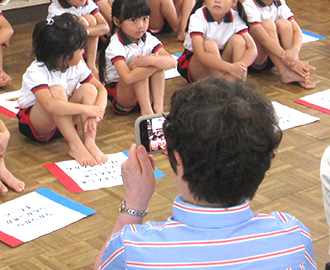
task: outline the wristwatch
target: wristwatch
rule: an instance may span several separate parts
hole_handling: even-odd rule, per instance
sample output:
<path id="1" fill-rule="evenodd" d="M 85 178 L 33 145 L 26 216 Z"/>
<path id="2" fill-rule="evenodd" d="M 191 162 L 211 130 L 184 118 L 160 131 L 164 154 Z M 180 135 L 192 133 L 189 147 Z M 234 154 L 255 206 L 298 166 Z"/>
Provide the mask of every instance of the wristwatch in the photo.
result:
<path id="1" fill-rule="evenodd" d="M 131 209 L 127 207 L 126 208 L 126 204 L 125 200 L 123 200 L 119 208 L 119 212 L 135 216 L 144 217 L 148 214 L 148 209 L 144 211 L 140 211 Z"/>

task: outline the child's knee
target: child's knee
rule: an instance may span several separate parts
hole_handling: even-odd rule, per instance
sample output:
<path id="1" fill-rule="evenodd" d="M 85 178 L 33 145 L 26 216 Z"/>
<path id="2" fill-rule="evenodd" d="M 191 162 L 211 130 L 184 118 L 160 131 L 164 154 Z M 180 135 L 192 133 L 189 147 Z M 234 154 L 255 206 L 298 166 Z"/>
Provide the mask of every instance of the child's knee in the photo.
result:
<path id="1" fill-rule="evenodd" d="M 237 48 L 238 47 L 246 48 L 246 42 L 242 35 L 238 34 L 233 34 L 235 35 L 232 35 L 229 41 L 233 46 L 233 47 Z"/>
<path id="2" fill-rule="evenodd" d="M 204 50 L 207 52 L 217 51 L 219 50 L 218 46 L 214 40 L 208 39 L 210 40 L 205 40 L 204 43 Z"/>
<path id="3" fill-rule="evenodd" d="M 64 88 L 59 85 L 52 85 L 54 86 L 50 86 L 49 91 L 51 92 L 52 96 L 63 100 L 66 99 L 67 99 L 67 95 L 65 90 L 64 89 Z"/>
<path id="4" fill-rule="evenodd" d="M 81 89 L 83 92 L 83 96 L 87 97 L 92 99 L 97 97 L 98 93 L 98 90 L 97 89 L 93 84 L 89 83 L 85 83 L 79 88 L 83 88 Z"/>
<path id="5" fill-rule="evenodd" d="M 265 19 L 267 20 L 263 20 L 261 23 L 261 24 L 268 33 L 275 32 L 277 32 L 277 28 L 274 22 L 275 21 L 273 21 L 270 19 Z"/>
<path id="6" fill-rule="evenodd" d="M 279 19 L 275 22 L 278 33 L 282 33 L 289 34 L 291 32 L 292 28 L 290 21 L 286 19 Z"/>

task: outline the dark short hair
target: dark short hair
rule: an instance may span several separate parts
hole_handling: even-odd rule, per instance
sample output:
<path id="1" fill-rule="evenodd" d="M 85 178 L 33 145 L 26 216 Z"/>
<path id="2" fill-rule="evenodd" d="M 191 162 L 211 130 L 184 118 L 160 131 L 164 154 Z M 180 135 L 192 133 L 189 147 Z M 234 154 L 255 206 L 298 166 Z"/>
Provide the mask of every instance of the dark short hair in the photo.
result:
<path id="1" fill-rule="evenodd" d="M 110 28 L 111 30 L 111 34 L 102 45 L 99 55 L 99 74 L 101 82 L 105 82 L 105 70 L 106 60 L 105 52 L 110 42 L 112 35 L 117 31 L 117 27 L 114 22 L 114 17 L 116 17 L 121 23 L 128 19 L 135 18 L 139 18 L 145 16 L 150 16 L 151 12 L 148 0 L 115 0 L 112 4 L 112 24 Z"/>
<path id="2" fill-rule="evenodd" d="M 177 166 L 174 151 L 178 152 L 182 160 L 184 171 L 183 179 L 188 182 L 189 189 L 197 200 L 213 203 L 219 203 L 226 207 L 238 205 L 244 199 L 252 199 L 270 166 L 273 157 L 282 137 L 282 132 L 278 125 L 273 106 L 269 100 L 249 84 L 242 82 L 231 83 L 221 78 L 212 76 L 199 81 L 176 91 L 171 98 L 171 108 L 164 125 L 164 131 L 167 142 L 168 154 L 172 168 L 176 173 Z"/>
<path id="3" fill-rule="evenodd" d="M 86 30 L 80 22 L 78 17 L 69 13 L 65 13 L 59 16 L 55 16 L 51 19 L 39 21 L 36 25 L 33 34 L 33 53 L 38 61 L 43 62 L 49 70 L 61 70 L 63 73 L 69 66 L 68 62 L 72 59 L 74 52 L 85 47 L 87 40 L 87 35 Z"/>

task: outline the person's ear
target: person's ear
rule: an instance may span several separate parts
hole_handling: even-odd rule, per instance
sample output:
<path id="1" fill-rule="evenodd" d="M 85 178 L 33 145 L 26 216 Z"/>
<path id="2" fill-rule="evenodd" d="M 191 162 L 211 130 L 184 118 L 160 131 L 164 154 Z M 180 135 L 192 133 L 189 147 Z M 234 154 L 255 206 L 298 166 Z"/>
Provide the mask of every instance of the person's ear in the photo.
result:
<path id="1" fill-rule="evenodd" d="M 118 18 L 114 17 L 113 16 L 113 21 L 116 26 L 119 27 L 120 27 L 120 20 Z"/>
<path id="2" fill-rule="evenodd" d="M 183 163 L 181 157 L 177 151 L 175 150 L 174 149 L 174 154 L 176 161 L 177 164 L 176 175 L 180 177 L 183 177 L 184 172 Z"/>

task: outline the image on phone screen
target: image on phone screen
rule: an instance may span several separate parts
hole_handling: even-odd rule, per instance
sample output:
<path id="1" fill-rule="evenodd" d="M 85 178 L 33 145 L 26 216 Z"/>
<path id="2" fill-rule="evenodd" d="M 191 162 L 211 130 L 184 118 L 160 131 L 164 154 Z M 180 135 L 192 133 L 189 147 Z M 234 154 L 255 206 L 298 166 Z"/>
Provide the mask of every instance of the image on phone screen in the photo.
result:
<path id="1" fill-rule="evenodd" d="M 139 125 L 140 133 L 140 140 L 142 145 L 144 145 L 148 152 L 153 153 L 159 152 L 166 151 L 166 140 L 163 131 L 163 124 L 165 120 L 165 116 L 157 116 L 159 117 L 152 118 L 148 118 L 146 119 L 141 121 Z"/>

